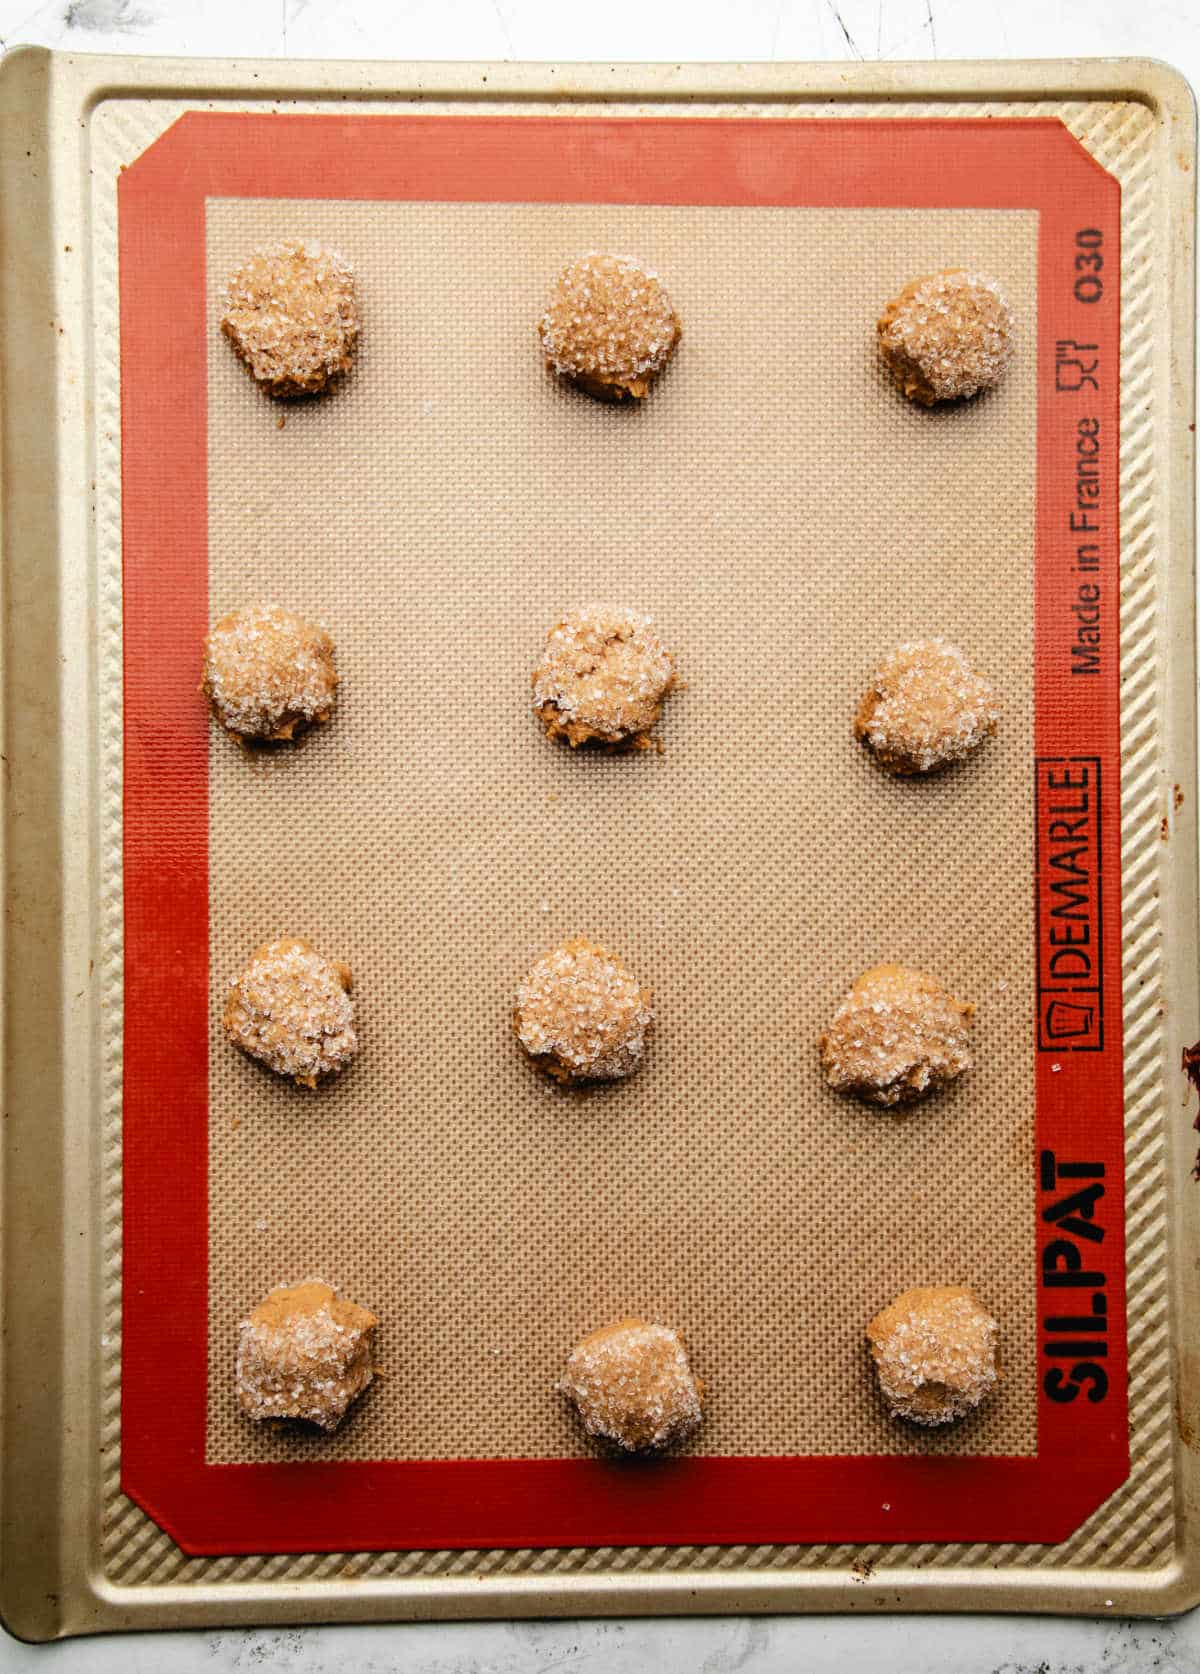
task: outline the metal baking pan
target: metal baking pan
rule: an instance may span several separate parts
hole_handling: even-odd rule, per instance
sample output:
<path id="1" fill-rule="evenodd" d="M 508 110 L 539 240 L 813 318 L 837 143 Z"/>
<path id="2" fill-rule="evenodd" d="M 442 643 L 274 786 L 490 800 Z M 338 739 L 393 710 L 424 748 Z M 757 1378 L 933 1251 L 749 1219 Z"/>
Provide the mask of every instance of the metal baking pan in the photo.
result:
<path id="1" fill-rule="evenodd" d="M 1200 1599 L 1196 1514 L 1200 1350 L 1186 1298 L 1197 1259 L 1194 1100 L 1182 1063 L 1200 1028 L 1197 990 L 1194 526 L 1194 104 L 1180 76 L 1152 62 L 724 67 L 281 65 L 69 57 L 25 49 L 4 60 L 1 153 L 3 391 L 5 1000 L 3 1498 L 0 1567 L 4 1621 L 29 1639 L 138 1627 L 434 1617 L 878 1609 L 1170 1613 Z M 203 1396 L 210 1258 L 207 1187 L 222 1156 L 205 1151 L 206 967 L 190 939 L 208 910 L 208 742 L 171 710 L 206 603 L 204 477 L 176 467 L 205 460 L 205 390 L 216 413 L 198 238 L 220 239 L 228 206 L 274 198 L 470 206 L 584 204 L 703 217 L 765 211 L 1023 215 L 1038 327 L 1028 353 L 1030 538 L 1036 548 L 1027 793 L 1036 889 L 1024 986 L 1037 1120 L 1018 1148 L 1028 1205 L 1026 1342 L 1009 1366 L 1033 1427 L 988 1450 L 787 1450 L 767 1422 L 739 1441 L 730 1405 L 713 1409 L 713 1445 L 656 1477 L 614 1479 L 597 1460 L 567 1455 L 456 1458 L 451 1437 L 434 1457 L 261 1464 L 231 1456 Z M 1052 929 L 1066 873 L 1094 958 L 1064 965 Z M 469 172 L 497 139 L 526 168 L 523 190 Z M 615 136 L 626 149 L 601 190 L 585 171 Z M 707 700 L 702 678 L 681 702 L 680 740 Z M 191 553 L 199 567 L 153 568 L 166 551 Z"/>

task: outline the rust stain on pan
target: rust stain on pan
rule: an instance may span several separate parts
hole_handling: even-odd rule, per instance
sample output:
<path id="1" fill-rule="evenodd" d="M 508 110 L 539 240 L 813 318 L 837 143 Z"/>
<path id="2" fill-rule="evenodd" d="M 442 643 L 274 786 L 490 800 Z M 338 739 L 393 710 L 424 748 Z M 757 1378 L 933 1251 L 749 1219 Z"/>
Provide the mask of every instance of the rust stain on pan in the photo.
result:
<path id="1" fill-rule="evenodd" d="M 1195 1089 L 1200 1095 L 1200 1040 L 1192 1046 L 1183 1049 L 1181 1057 L 1181 1067 L 1184 1073 Z M 1200 1181 L 1200 1151 L 1198 1151 L 1192 1174 L 1194 1180 Z M 1200 1132 L 1200 1113 L 1193 1122 L 1193 1127 Z"/>

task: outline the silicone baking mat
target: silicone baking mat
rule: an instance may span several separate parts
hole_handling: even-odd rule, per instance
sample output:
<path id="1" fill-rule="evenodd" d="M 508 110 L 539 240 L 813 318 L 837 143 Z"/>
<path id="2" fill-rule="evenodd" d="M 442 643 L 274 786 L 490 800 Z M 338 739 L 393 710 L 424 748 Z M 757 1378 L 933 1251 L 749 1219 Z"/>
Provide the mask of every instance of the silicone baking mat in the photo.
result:
<path id="1" fill-rule="evenodd" d="M 1120 191 L 1058 122 L 299 117 L 190 114 L 123 175 L 120 194 L 126 657 L 124 1486 L 191 1551 L 854 1539 L 1051 1540 L 1065 1535 L 1125 1474 L 1119 892 L 1102 884 L 1118 850 L 1116 415 Z M 382 1378 L 339 1439 L 316 1444 L 248 1430 L 229 1399 L 233 1325 L 267 1287 L 316 1269 L 380 1313 Z M 327 237 L 357 266 L 365 320 L 361 362 L 331 400 L 278 410 L 258 396 L 215 333 L 219 282 L 247 249 L 290 232 Z M 528 667 L 559 610 L 596 597 L 651 610 L 678 656 L 688 689 L 670 703 L 661 758 L 581 760 L 540 740 L 526 707 Z M 979 1006 L 976 1071 L 949 1095 L 907 1117 L 881 1117 L 828 1095 L 815 1067 L 815 1037 L 856 971 L 885 957 L 923 964 Z M 198 646 L 211 613 L 268 596 L 328 620 L 339 642 L 345 701 L 321 737 L 257 770 L 210 730 L 195 692 Z M 532 322 L 557 264 L 592 246 L 629 248 L 664 271 L 685 323 L 678 359 L 642 411 L 601 409 L 554 386 L 539 368 Z M 519 1060 L 506 1029 L 514 982 L 545 945 L 579 931 L 611 943 L 657 992 L 659 1021 L 645 1070 L 626 1085 L 581 1097 L 546 1089 Z M 624 1468 L 583 1448 L 551 1389 L 564 1353 L 582 1330 L 630 1310 L 683 1327 L 713 1398 L 699 1446 L 654 1471 Z M 907 1283 L 971 1281 L 1003 1320 L 1006 1384 L 991 1408 L 948 1438 L 912 1437 L 889 1423 L 872 1395 L 860 1339 L 865 1318 Z M 269 1081 L 226 1049 L 213 1025 L 224 980 L 257 943 L 284 930 L 306 935 L 356 970 L 364 1049 L 350 1073 L 315 1097 Z M 928 785 L 887 781 L 852 744 L 848 718 L 873 660 L 899 638 L 929 631 L 954 637 L 996 678 L 1005 710 L 999 738 L 966 767 Z M 889 388 L 873 357 L 874 314 L 911 275 L 958 261 L 997 273 L 1017 306 L 1019 355 L 1002 390 L 960 412 L 914 411 Z M 152 1276 L 173 1273 L 168 1319 Z"/>
<path id="2" fill-rule="evenodd" d="M 354 204 L 210 199 L 206 217 L 209 319 L 241 253 L 300 229 L 353 259 L 365 315 L 361 362 L 334 400 L 291 409 L 283 432 L 221 337 L 209 332 L 209 611 L 258 597 L 293 601 L 334 627 L 345 673 L 338 726 L 258 773 L 214 731 L 209 736 L 209 1459 L 581 1457 L 589 1451 L 552 1385 L 582 1332 L 628 1312 L 679 1322 L 712 1393 L 697 1454 L 1035 1453 L 1035 1301 L 1032 1283 L 1034 935 L 1027 870 L 995 867 L 1006 848 L 1032 853 L 1034 446 L 1037 221 L 1034 213 L 590 205 Z M 280 1274 L 332 1274 L 382 1317 L 380 1385 L 332 1442 L 276 1435 L 239 1415 L 229 1370 L 233 1322 Z M 978 1004 L 976 1075 L 913 1117 L 879 1117 L 830 1093 L 817 1067 L 815 1039 L 857 971 L 888 957 L 930 967 Z M 548 746 L 530 711 L 529 670 L 561 610 L 597 598 L 652 612 L 687 683 L 661 726 L 666 752 L 616 760 Z M 549 280 L 574 251 L 633 249 L 668 278 L 687 335 L 646 410 L 623 412 L 562 390 L 544 371 L 532 327 Z M 659 1020 L 643 1071 L 624 1085 L 583 1093 L 550 1088 L 522 1062 L 509 1025 L 514 984 L 545 947 L 582 932 L 620 951 L 656 993 Z M 913 411 L 881 375 L 870 329 L 882 299 L 950 253 L 1001 277 L 1022 325 L 1019 364 L 996 399 L 951 416 Z M 971 1423 L 933 1438 L 891 1423 L 866 1374 L 863 1324 L 898 1289 L 942 1274 L 970 1279 L 1003 1319 L 1007 1389 Z M 294 925 L 355 969 L 364 1047 L 353 1072 L 312 1101 L 231 1051 L 219 1023 L 226 981 L 258 942 Z M 938 781 L 896 784 L 874 768 L 849 731 L 856 697 L 879 655 L 899 639 L 936 631 L 968 646 L 1004 694 L 998 747 Z M 869 493 L 852 461 L 878 459 Z"/>

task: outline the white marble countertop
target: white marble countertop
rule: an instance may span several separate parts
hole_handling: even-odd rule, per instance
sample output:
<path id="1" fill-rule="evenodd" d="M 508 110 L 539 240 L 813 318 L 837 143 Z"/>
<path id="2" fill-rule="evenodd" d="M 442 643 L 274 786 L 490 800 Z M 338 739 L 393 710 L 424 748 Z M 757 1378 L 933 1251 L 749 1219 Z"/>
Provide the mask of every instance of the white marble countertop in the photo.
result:
<path id="1" fill-rule="evenodd" d="M 640 1674 L 884 1674 L 1195 1674 L 1200 1667 L 1199 1610 L 1177 1621 L 1144 1623 L 999 1617 L 757 1618 L 591 1622 L 429 1624 L 120 1636 L 36 1647 L 0 1638 L 0 1669 L 6 1674 Z"/>
<path id="2" fill-rule="evenodd" d="M 1200 11 L 1192 0 L 876 0 L 612 0 L 590 7 L 549 0 L 39 0 L 0 0 L 0 47 L 30 42 L 75 51 L 251 57 L 609 61 L 704 61 L 1151 56 L 1173 63 L 1195 84 L 1200 78 Z"/>
<path id="3" fill-rule="evenodd" d="M 608 0 L 594 7 L 554 0 L 0 0 L 0 48 L 35 43 L 70 51 L 219 56 L 504 60 L 788 60 L 1149 56 L 1171 62 L 1200 87 L 1200 7 L 1195 0 L 815 0 Z M 819 1674 L 844 1669 L 909 1674 L 1192 1674 L 1200 1670 L 1200 1611 L 1176 1621 L 1144 1623 L 1017 1618 L 803 1618 L 409 1625 L 122 1636 L 34 1648 L 0 1634 L 0 1672 L 12 1674 L 395 1674 L 647 1674 Z"/>

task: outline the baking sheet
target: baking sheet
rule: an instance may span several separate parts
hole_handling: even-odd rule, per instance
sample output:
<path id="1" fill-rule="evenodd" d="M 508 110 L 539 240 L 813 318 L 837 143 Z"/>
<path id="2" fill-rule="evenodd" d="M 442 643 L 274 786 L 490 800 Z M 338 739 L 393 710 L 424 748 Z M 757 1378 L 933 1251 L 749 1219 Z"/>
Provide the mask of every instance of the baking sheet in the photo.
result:
<path id="1" fill-rule="evenodd" d="M 1125 1589 L 1125 1603 L 1136 1606 L 1143 1571 L 1147 1598 L 1152 1596 L 1160 1601 L 1170 1596 L 1170 1589 L 1184 1584 L 1178 1580 L 1179 1570 L 1171 1567 L 1180 1561 L 1171 1555 L 1182 1549 L 1173 1543 L 1182 1540 L 1182 1530 L 1186 1528 L 1186 1516 L 1173 1526 L 1169 1514 L 1170 1486 L 1173 1469 L 1179 1482 L 1186 1477 L 1186 1460 L 1181 1456 L 1164 1466 L 1163 1436 L 1161 1422 L 1166 1365 L 1161 1356 L 1165 1348 L 1154 1331 L 1135 1325 L 1133 1336 L 1133 1378 L 1132 1387 L 1136 1466 L 1142 1473 L 1134 1490 L 1134 1501 L 1111 1517 L 1099 1519 L 1095 1533 L 1085 1530 L 1060 1553 L 1056 1549 L 1031 1553 L 1027 1548 L 1023 1553 L 1014 1549 L 986 1549 L 990 1572 L 1008 1569 L 1004 1583 L 1013 1589 L 1001 1595 L 994 1592 L 988 1593 L 988 1601 L 998 1604 L 1048 1602 L 1062 1599 L 1062 1580 L 1050 1581 L 1048 1589 L 1039 1594 L 1036 1587 L 1046 1585 L 1039 1578 L 1053 1572 L 1058 1564 L 1074 1565 L 1082 1577 L 1087 1572 L 1087 1582 L 1072 1595 L 1072 1602 L 1076 1608 L 1088 1608 L 1093 1599 L 1100 1606 L 1099 1590 L 1107 1585 L 1110 1597 L 1113 1588 L 1119 1585 Z M 597 1579 L 612 1573 L 637 1574 L 637 1578 L 622 1586 L 618 1599 L 613 1595 L 617 1608 L 662 1608 L 677 1607 L 678 1595 L 665 1575 L 655 1573 L 653 1554 L 640 1554 L 636 1560 L 622 1561 L 618 1555 L 601 1551 L 589 1557 L 585 1571 L 589 1579 L 581 1585 L 559 1592 L 557 1588 L 546 1584 L 546 1559 L 538 1560 L 540 1579 L 533 1588 L 521 1581 L 521 1555 L 496 1556 L 494 1563 L 476 1556 L 466 1560 L 467 1568 L 463 1568 L 464 1559 L 451 1559 L 433 1554 L 401 1558 L 384 1556 L 346 1562 L 345 1558 L 321 1560 L 315 1563 L 297 1559 L 296 1573 L 310 1577 L 314 1590 L 307 1607 L 324 1614 L 337 1613 L 346 1608 L 362 1608 L 369 1613 L 402 1611 L 410 1607 L 403 1602 L 403 1576 L 418 1574 L 429 1576 L 442 1575 L 440 1608 L 452 1611 L 479 1608 L 483 1595 L 477 1590 L 475 1606 L 465 1600 L 451 1578 L 456 1571 L 477 1576 L 490 1576 L 498 1580 L 499 1591 L 488 1596 L 504 1598 L 504 1608 L 527 1610 L 600 1608 L 605 1586 Z M 113 1625 L 119 1620 L 152 1620 L 154 1610 L 170 1609 L 174 1620 L 189 1619 L 189 1610 L 215 1610 L 218 1616 L 227 1619 L 248 1610 L 252 1616 L 268 1617 L 279 1607 L 271 1603 L 268 1583 L 260 1561 L 246 1559 L 235 1571 L 240 1576 L 260 1576 L 256 1586 L 268 1590 L 256 1592 L 255 1597 L 245 1599 L 226 1593 L 223 1599 L 220 1591 L 221 1575 L 234 1573 L 227 1568 L 222 1572 L 220 1563 L 210 1564 L 194 1560 L 185 1561 L 183 1569 L 170 1559 L 170 1545 L 162 1546 L 162 1536 L 155 1537 L 148 1525 L 144 1534 L 136 1533 L 144 1523 L 140 1513 L 114 1502 L 107 1516 L 106 1526 L 108 1546 L 101 1573 L 115 1580 L 120 1598 L 106 1597 L 103 1585 L 97 1595 L 95 1582 L 83 1595 L 87 1602 L 73 1606 L 75 1612 L 66 1626 L 105 1621 Z M 755 1553 L 715 1552 L 707 1558 L 704 1553 L 676 1554 L 671 1567 L 676 1569 L 682 1560 L 687 1572 L 687 1586 L 692 1590 L 698 1578 L 714 1583 L 703 1592 L 710 1608 L 726 1606 L 735 1595 L 744 1606 L 779 1609 L 782 1605 L 816 1601 L 821 1595 L 805 1586 L 805 1581 L 821 1578 L 825 1585 L 829 1563 L 838 1560 L 826 1549 L 764 1548 Z M 1161 1122 L 1162 1106 L 1152 1093 L 1144 1090 L 1154 1069 L 1151 1060 L 1161 1062 L 1163 1044 L 1149 1041 L 1144 1030 L 1139 1031 L 1140 1013 L 1137 994 L 1133 995 L 1132 1021 L 1134 1052 L 1130 1060 L 1134 1079 L 1134 1096 L 1129 1100 L 1131 1143 L 1135 1144 L 1130 1177 L 1133 1242 L 1131 1246 L 1133 1257 L 1131 1279 L 1142 1286 L 1141 1294 L 1144 1300 L 1152 1296 L 1156 1276 L 1162 1279 L 1161 1260 L 1147 1261 L 1139 1257 L 1139 1248 L 1144 1247 L 1153 1230 L 1161 1236 L 1162 1226 L 1161 1215 L 1165 1177 L 1163 1163 Z M 903 1549 L 889 1552 L 886 1567 L 890 1581 L 897 1580 L 896 1596 L 903 1601 L 920 1602 L 931 1607 L 951 1603 L 982 1602 L 985 1595 L 981 1590 L 981 1575 L 968 1582 L 973 1558 L 960 1550 L 946 1549 L 937 1554 L 938 1567 L 947 1578 L 945 1582 L 929 1584 L 929 1576 L 919 1574 L 920 1562 L 911 1552 Z M 706 714 L 702 705 L 715 702 L 713 694 L 699 681 L 695 689 L 675 700 L 664 728 L 668 749 L 664 758 L 611 765 L 605 785 L 620 783 L 620 775 L 634 775 L 630 781 L 637 789 L 636 793 L 645 798 L 648 785 L 654 783 L 646 774 L 639 780 L 635 772 L 644 767 L 652 773 L 662 770 L 675 773 L 680 782 L 689 770 L 702 776 L 705 765 L 693 756 L 689 767 L 687 750 L 697 718 Z M 1159 132 L 1154 127 L 1132 123 L 1133 135 L 1127 134 L 1122 146 L 1120 129 L 1129 115 L 1124 106 L 1110 101 L 1110 106 L 1098 111 L 1092 119 L 1093 142 L 1101 151 L 1106 136 L 1113 146 L 1113 154 L 1106 159 L 1112 168 L 1128 167 L 1127 195 L 1125 212 L 1127 221 L 1136 215 L 1138 187 Z M 647 916 L 654 908 L 640 902 L 636 912 L 625 907 L 625 898 L 623 894 L 609 909 L 615 916 L 618 909 L 631 911 L 629 935 L 622 937 L 614 931 L 607 931 L 640 971 L 644 965 L 646 979 L 654 983 L 665 1007 L 668 990 L 656 971 L 649 968 L 659 962 L 654 956 L 657 948 L 668 940 L 666 926 L 656 926 Z M 1135 667 L 1139 636 L 1144 640 L 1147 611 L 1144 596 L 1145 566 L 1138 567 L 1138 553 L 1142 549 L 1147 522 L 1146 510 L 1142 508 L 1138 518 L 1129 524 L 1124 545 L 1127 563 L 1131 563 L 1129 597 L 1134 608 L 1132 646 L 1129 632 L 1125 638 L 1125 655 Z M 358 1606 L 344 1604 L 328 1590 L 321 1578 L 347 1572 L 364 1575 L 390 1576 L 391 1580 L 384 1583 L 385 1592 Z M 1135 825 L 1138 813 L 1144 809 L 1146 798 L 1137 794 L 1142 782 L 1137 776 L 1140 765 L 1138 747 L 1144 739 L 1143 717 L 1146 701 L 1144 694 L 1141 699 L 1142 708 L 1135 713 L 1130 731 L 1130 779 L 1125 800 L 1127 832 L 1131 829 L 1129 821 L 1134 821 L 1134 834 L 1141 828 Z M 558 772 L 569 775 L 572 789 L 584 784 L 586 794 L 593 792 L 597 786 L 591 781 L 580 781 L 579 769 L 593 767 L 592 763 L 573 764 L 568 758 L 549 755 L 534 731 L 527 730 L 519 747 L 530 752 L 530 758 L 538 763 L 539 770 Z M 522 966 L 523 951 L 537 951 L 544 939 L 538 933 L 539 925 L 533 917 L 533 904 L 522 904 L 512 932 L 514 938 L 507 964 L 515 964 L 518 972 Z M 655 403 L 662 403 L 661 409 L 653 405 L 641 418 L 653 420 L 669 409 L 667 403 L 672 397 L 673 386 L 678 392 L 674 398 L 681 401 L 687 395 L 688 363 L 684 357 L 693 344 L 686 340 L 679 361 L 654 398 Z M 507 629 L 512 638 L 512 661 L 519 662 L 518 651 L 528 659 L 536 649 L 539 629 L 525 621 L 525 613 L 521 611 L 519 628 L 514 618 Z M 356 716 L 348 683 L 346 707 L 337 724 L 349 737 L 340 739 L 337 732 L 331 731 L 327 739 L 316 741 L 322 749 L 333 749 L 348 741 L 355 742 L 354 725 L 362 726 L 365 718 Z M 165 1600 L 153 1598 L 156 1584 L 160 1586 L 165 1577 L 181 1578 L 186 1575 L 196 1589 L 192 1606 L 175 1598 L 168 1607 Z M 882 1555 L 877 1548 L 856 1553 L 851 1549 L 840 1549 L 845 1555 L 845 1575 L 838 1600 L 854 1608 L 857 1598 L 867 1599 L 865 1592 L 855 1593 L 849 1574 L 850 1563 L 856 1556 L 868 1564 Z M 702 668 L 706 644 L 702 634 L 695 634 L 685 625 L 676 631 L 680 656 L 689 679 L 694 679 L 694 671 L 688 659 L 689 647 L 693 639 L 700 656 L 697 666 Z M 1156 921 L 1148 944 L 1144 933 L 1135 940 L 1138 952 L 1136 968 L 1145 983 L 1148 957 L 1157 977 L 1158 926 Z M 132 126 L 140 145 L 150 136 L 153 127 L 170 113 L 165 102 L 148 118 L 144 102 L 138 106 L 138 115 Z M 564 397 L 565 407 L 553 410 L 556 419 L 565 411 L 570 422 L 582 425 L 598 423 L 602 418 L 614 416 L 594 412 L 581 404 L 572 405 L 569 398 Z M 1139 863 L 1143 852 L 1139 850 L 1126 865 L 1127 889 L 1132 876 L 1132 909 L 1135 919 L 1142 900 L 1138 893 Z M 843 982 L 830 980 L 819 1005 L 809 1005 L 808 1009 L 816 1013 L 818 1026 L 824 1019 L 828 1006 L 843 986 Z M 1109 1564 L 1122 1564 L 1124 1573 L 1115 1582 L 1110 1572 L 1102 1578 L 1093 1575 L 1101 1552 L 1105 1553 Z M 788 582 L 794 585 L 794 576 L 787 576 L 782 554 L 775 560 L 777 567 L 767 578 L 782 588 Z M 538 585 L 546 588 L 546 606 L 552 615 L 561 602 L 556 589 L 550 589 L 543 577 L 533 577 Z M 728 1421 L 731 1435 L 736 1434 L 733 1425 L 746 1423 L 751 1417 L 744 1405 L 741 1410 L 732 1409 Z M 1169 846 L 1164 846 L 1160 852 L 1146 851 L 1146 866 L 1166 864 L 1170 851 Z M 1131 261 L 1145 261 L 1145 245 L 1134 238 L 1126 248 Z M 1006 703 L 1006 729 L 997 743 L 992 765 L 1002 759 L 1005 737 L 1011 737 Z M 848 662 L 842 676 L 849 695 L 856 690 L 858 676 L 857 669 L 852 677 Z M 665 627 L 674 628 L 678 610 L 656 609 Z M 755 1578 L 771 1572 L 787 1580 L 782 1587 L 771 1583 L 760 1586 Z M 643 565 L 623 557 L 631 582 L 643 574 Z M 1132 385 L 1142 373 L 1141 361 L 1135 357 L 1126 371 Z M 265 788 L 264 795 L 278 797 L 280 793 L 278 775 L 272 775 Z M 98 451 L 102 463 L 112 436 L 101 431 L 98 441 Z M 552 891 L 539 894 L 536 906 L 538 917 L 546 917 L 541 912 L 541 900 L 546 900 L 554 911 Z M 981 1021 L 980 1077 L 985 1065 L 982 1045 L 988 1025 L 986 1015 Z M 1156 94 L 1159 125 L 1166 121 L 1161 89 Z M 360 965 L 353 957 L 354 950 L 344 947 L 331 946 L 329 951 L 351 956 L 351 962 Z M 370 363 L 369 332 L 364 341 L 364 371 Z M 129 1594 L 129 1588 L 144 1588 L 143 1596 L 135 1604 Z M 663 1069 L 669 1061 L 665 1052 L 655 1054 L 647 1071 L 661 1058 Z M 129 146 L 132 137 L 127 123 L 121 135 L 121 144 Z M 678 283 L 673 284 L 678 299 L 684 307 L 686 292 Z M 1175 745 L 1179 735 L 1174 729 L 1165 740 L 1160 737 L 1160 743 Z M 1166 507 L 1160 500 L 1152 503 L 1156 514 L 1164 518 Z M 848 961 L 846 976 L 852 975 L 855 964 L 868 962 L 864 959 Z M 665 1026 L 655 1046 L 660 1049 L 669 1038 Z M 669 563 L 664 565 L 660 573 L 668 585 L 671 577 Z M 1129 438 L 1135 446 L 1126 452 L 1135 453 L 1139 438 L 1135 429 Z M 1165 694 L 1155 689 L 1154 703 L 1161 706 L 1165 699 Z M 1161 371 L 1152 365 L 1143 374 L 1148 377 L 1160 375 Z M 105 528 L 111 530 L 111 524 L 102 519 L 100 527 L 102 546 Z M 917 416 L 898 408 L 905 423 Z M 226 756 L 218 769 L 219 773 L 233 765 Z M 855 769 L 860 775 L 869 764 L 857 760 Z M 1182 889 L 1190 888 L 1190 869 L 1187 869 Z M 100 284 L 101 309 L 106 305 L 105 288 Z M 719 1415 L 723 1423 L 727 1421 L 714 1404 L 714 1426 Z M 587 572 L 580 569 L 572 572 L 579 574 L 581 581 L 588 579 Z M 280 895 L 272 894 L 269 905 L 278 905 Z M 1004 1013 L 1003 1003 L 992 1015 L 996 1019 Z M 295 440 L 294 426 L 292 435 L 282 434 L 286 443 Z M 354 1073 L 365 1068 L 367 1057 L 364 1048 L 364 1058 Z M 1135 282 L 1140 270 L 1135 264 L 1131 275 Z M 690 316 L 690 298 L 685 313 L 685 327 Z M 1086 127 L 1087 116 L 1077 115 L 1077 120 Z M 275 1573 L 286 1574 L 288 1568 L 276 1566 Z M 304 771 L 310 770 L 310 758 L 305 756 Z M 910 1588 L 909 1582 L 922 1583 L 921 1589 Z M 96 1605 L 96 1596 L 105 1596 L 103 1605 Z M 564 891 L 565 905 L 570 906 L 570 894 Z M 339 639 L 344 642 L 344 632 L 339 621 Z M 311 764 L 314 769 L 318 759 L 314 751 Z M 669 272 L 666 259 L 660 258 L 661 265 Z M 702 361 L 693 360 L 693 366 L 698 371 Z M 821 1601 L 827 1606 L 831 1599 L 826 1594 Z M 871 784 L 868 778 L 858 781 L 863 786 Z M 846 748 L 851 761 L 855 759 L 854 752 Z M 481 1030 L 487 1026 L 484 1019 L 477 1025 Z M 1142 678 L 1139 689 L 1144 691 L 1146 680 Z M 1015 1009 L 1019 1003 L 1019 996 L 1011 1002 Z M 1180 812 L 1176 808 L 1173 820 L 1178 821 Z M 986 758 L 981 758 L 978 765 L 982 770 Z M 830 726 L 827 730 L 829 738 L 835 736 Z M 364 1018 L 370 1018 L 370 1009 L 364 1011 Z M 489 1585 L 483 1581 L 475 1583 L 477 1587 Z M 496 1608 L 493 1604 L 484 1604 L 482 1608 Z M 525 914 L 529 915 L 529 925 L 526 929 Z M 497 989 L 501 972 L 496 971 Z M 275 1112 L 268 1112 L 270 1118 L 277 1119 Z M 872 461 L 873 470 L 878 469 L 878 462 Z M 962 639 L 970 640 L 969 634 L 961 634 Z M 889 787 L 897 792 L 906 787 Z M 1143 1238 L 1142 1246 L 1138 1246 L 1137 1237 Z M 1177 831 L 1177 825 L 1173 822 L 1170 830 Z M 514 706 L 512 713 L 515 719 L 518 710 Z M 669 593 L 669 586 L 664 584 L 663 591 Z M 664 1023 L 669 1014 L 664 1008 Z M 811 1565 L 812 1574 L 804 1575 Z M 836 1422 L 845 1418 L 842 1412 Z M 248 467 L 248 458 L 241 463 Z M 1149 945 L 1152 957 L 1146 953 Z M 1153 578 L 1156 585 L 1161 578 Z M 1168 1460 L 1172 1450 L 1168 1447 Z M 1178 142 L 1178 132 L 1173 137 Z"/>

